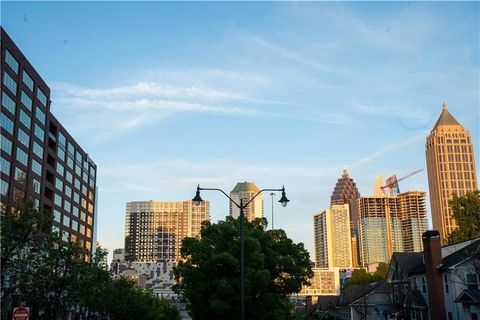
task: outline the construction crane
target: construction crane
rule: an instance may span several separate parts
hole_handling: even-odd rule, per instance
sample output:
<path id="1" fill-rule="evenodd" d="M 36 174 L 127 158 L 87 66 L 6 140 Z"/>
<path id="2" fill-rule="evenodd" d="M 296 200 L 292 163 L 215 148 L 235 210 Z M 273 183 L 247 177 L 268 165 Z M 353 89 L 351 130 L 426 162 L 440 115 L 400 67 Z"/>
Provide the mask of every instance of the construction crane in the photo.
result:
<path id="1" fill-rule="evenodd" d="M 417 170 L 416 170 L 398 179 L 397 179 L 395 175 L 391 177 L 388 179 L 387 180 L 385 185 L 380 187 L 384 193 L 385 195 L 385 191 L 384 189 L 393 187 L 395 185 L 398 191 L 398 182 L 402 181 L 410 177 L 423 171 L 424 169 L 422 168 Z"/>
<path id="2" fill-rule="evenodd" d="M 395 175 L 387 179 L 386 184 L 380 188 L 382 189 L 384 195 L 385 213 L 387 233 L 387 252 L 389 257 L 391 257 L 393 252 L 393 245 L 390 231 L 391 229 L 391 221 L 390 210 L 388 196 L 397 195 L 399 192 L 398 182 L 402 181 L 424 170 L 425 169 L 421 168 L 410 173 L 398 179 L 397 179 Z M 388 195 L 385 189 L 388 188 L 392 189 L 395 188 L 397 194 L 392 194 L 391 190 Z"/>

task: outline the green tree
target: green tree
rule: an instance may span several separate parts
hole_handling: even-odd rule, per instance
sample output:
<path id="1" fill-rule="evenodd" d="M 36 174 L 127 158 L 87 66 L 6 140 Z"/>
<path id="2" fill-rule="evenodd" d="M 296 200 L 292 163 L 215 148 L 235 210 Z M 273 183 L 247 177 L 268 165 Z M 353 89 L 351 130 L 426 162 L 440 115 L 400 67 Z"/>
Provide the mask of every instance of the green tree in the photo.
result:
<path id="1" fill-rule="evenodd" d="M 225 221 L 221 221 L 215 224 L 205 222 L 201 230 L 201 238 L 187 238 L 183 240 L 181 252 L 183 259 L 175 270 L 177 283 L 175 290 L 189 300 L 188 308 L 193 319 L 238 319 L 240 315 L 240 238 L 240 220 L 227 217 Z M 266 219 L 257 219 L 252 222 L 245 221 L 245 287 L 246 319 L 291 319 L 291 305 L 288 300 L 288 295 L 299 291 L 313 274 L 311 269 L 309 255 L 302 243 L 296 244 L 289 238 L 283 230 L 273 230 L 265 231 Z"/>
<path id="2" fill-rule="evenodd" d="M 50 320 L 65 319 L 78 309 L 83 319 L 100 319 L 119 320 L 124 319 L 157 320 L 180 320 L 178 309 L 169 303 L 158 299 L 150 292 L 141 289 L 132 282 L 125 279 L 113 279 L 106 265 L 105 258 L 107 252 L 99 248 L 91 260 L 85 250 L 74 243 L 63 241 L 58 233 L 51 233 L 51 216 L 47 213 L 39 214 L 31 203 L 25 203 L 16 209 L 2 208 L 1 234 L 2 274 L 2 319 L 8 319 L 7 310 L 11 310 L 11 297 L 13 293 L 21 294 L 23 303 L 31 308 L 32 319 L 46 319 Z"/>
<path id="3" fill-rule="evenodd" d="M 377 267 L 376 271 L 373 273 L 372 278 L 373 281 L 385 281 L 387 277 L 388 269 L 389 265 L 387 263 L 381 262 L 380 262 Z"/>
<path id="4" fill-rule="evenodd" d="M 459 227 L 450 234 L 449 241 L 451 244 L 473 239 L 480 237 L 480 191 L 478 191 L 467 192 L 465 196 L 458 197 L 455 193 L 449 203 L 452 210 L 452 216 L 456 221 Z"/>
<path id="5" fill-rule="evenodd" d="M 357 269 L 353 271 L 351 276 L 349 280 L 345 283 L 344 287 L 346 287 L 350 285 L 356 284 L 360 285 L 361 284 L 367 284 L 373 282 L 372 275 L 365 270 L 367 269 L 362 268 L 361 269 Z"/>

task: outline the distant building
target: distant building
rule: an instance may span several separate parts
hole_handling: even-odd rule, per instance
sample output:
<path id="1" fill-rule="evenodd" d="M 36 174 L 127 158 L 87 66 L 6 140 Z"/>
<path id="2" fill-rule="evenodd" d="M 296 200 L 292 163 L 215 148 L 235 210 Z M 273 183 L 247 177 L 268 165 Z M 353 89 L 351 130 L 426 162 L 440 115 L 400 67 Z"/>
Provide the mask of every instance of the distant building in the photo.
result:
<path id="1" fill-rule="evenodd" d="M 348 174 L 347 170 L 343 170 L 342 177 L 337 181 L 332 194 L 330 204 L 333 205 L 339 205 L 348 204 L 350 226 L 351 238 L 351 249 L 353 266 L 360 266 L 359 234 L 358 231 L 358 219 L 356 205 L 357 207 L 357 200 L 360 196 L 354 180 Z"/>
<path id="2" fill-rule="evenodd" d="M 114 249 L 113 252 L 112 261 L 118 261 L 120 262 L 125 261 L 125 249 L 123 248 L 116 248 L 118 249 Z"/>
<path id="3" fill-rule="evenodd" d="M 422 233 L 428 229 L 428 224 L 425 199 L 427 193 L 416 191 L 407 191 L 396 196 L 386 197 L 362 197 L 358 200 L 357 207 L 359 220 L 360 238 L 360 242 L 362 261 L 364 265 L 381 262 L 388 262 L 394 252 L 415 252 L 422 251 L 422 244 L 421 237 Z"/>
<path id="4" fill-rule="evenodd" d="M 432 215 L 433 228 L 439 231 L 442 239 L 442 244 L 447 244 L 449 236 L 458 226 L 452 216 L 452 212 L 449 205 L 449 201 L 454 193 L 461 197 L 469 191 L 478 190 L 478 184 L 476 174 L 473 145 L 469 132 L 451 115 L 447 109 L 446 103 L 444 103 L 441 115 L 426 140 L 426 156 Z"/>
<path id="5" fill-rule="evenodd" d="M 1 181 L 0 186 L 1 204 L 15 207 L 26 200 L 31 200 L 38 209 L 47 210 L 53 214 L 52 231 L 58 233 L 64 241 L 73 242 L 90 254 L 95 251 L 94 227 L 96 223 L 96 181 L 97 167 L 88 154 L 54 116 L 51 111 L 50 88 L 4 30 L 1 27 L 1 77 L 2 81 L 1 96 Z"/>
<path id="6" fill-rule="evenodd" d="M 206 220 L 209 220 L 209 201 L 203 201 L 199 206 L 195 206 L 191 200 L 185 201 L 139 201 L 129 202 L 126 204 L 125 237 L 125 260 L 132 262 L 147 262 L 178 261 L 180 257 L 181 241 L 187 237 L 195 237 L 199 236 L 202 223 Z"/>
<path id="7" fill-rule="evenodd" d="M 171 262 L 165 261 L 152 263 L 144 262 L 118 262 L 112 261 L 112 272 L 115 278 L 124 277 L 134 280 L 139 283 L 144 288 L 151 289 L 156 296 L 163 299 L 167 299 L 178 296 L 173 292 L 173 287 L 175 284 L 174 268 L 176 264 L 175 262 Z"/>
<path id="8" fill-rule="evenodd" d="M 316 267 L 321 268 L 353 268 L 352 253 L 352 244 L 349 204 L 343 204 L 341 205 L 334 205 L 322 212 L 314 216 L 314 230 L 315 252 Z"/>
<path id="9" fill-rule="evenodd" d="M 230 197 L 239 204 L 241 199 L 245 205 L 249 201 L 260 191 L 254 183 L 250 182 L 239 182 L 235 187 L 230 193 Z M 264 218 L 264 208 L 263 195 L 259 194 L 244 210 L 244 214 L 248 221 L 252 221 L 256 218 Z M 230 202 L 230 215 L 234 218 L 238 218 L 240 214 L 239 208 Z"/>
<path id="10" fill-rule="evenodd" d="M 300 295 L 309 296 L 325 296 L 340 295 L 340 273 L 339 268 L 333 268 L 329 269 L 321 268 L 313 268 L 312 270 L 314 274 L 312 278 L 309 279 L 311 285 L 303 286 L 300 292 Z"/>

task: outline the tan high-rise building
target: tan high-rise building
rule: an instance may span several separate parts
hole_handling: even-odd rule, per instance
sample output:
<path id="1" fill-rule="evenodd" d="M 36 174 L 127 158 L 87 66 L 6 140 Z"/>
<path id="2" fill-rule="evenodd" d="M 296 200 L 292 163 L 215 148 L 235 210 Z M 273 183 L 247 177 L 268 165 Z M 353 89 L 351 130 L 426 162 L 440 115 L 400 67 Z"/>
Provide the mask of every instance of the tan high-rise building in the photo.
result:
<path id="1" fill-rule="evenodd" d="M 364 265 L 380 262 L 388 262 L 393 252 L 419 252 L 423 250 L 422 243 L 422 233 L 428 230 L 428 224 L 426 210 L 426 193 L 417 191 L 408 191 L 395 196 L 381 197 L 362 197 L 358 199 L 357 206 L 359 220 L 360 242 L 362 261 Z"/>
<path id="2" fill-rule="evenodd" d="M 200 235 L 201 226 L 204 221 L 209 219 L 209 201 L 202 201 L 199 206 L 195 206 L 191 200 L 186 201 L 141 201 L 127 202 L 126 207 L 125 234 L 125 260 L 135 262 L 157 262 L 168 261 L 175 262 L 180 259 L 180 252 L 182 240 L 187 237 L 196 237 Z"/>
<path id="3" fill-rule="evenodd" d="M 240 198 L 243 202 L 245 204 L 249 201 L 260 191 L 256 185 L 251 182 L 241 182 L 236 185 L 234 189 L 230 193 L 230 197 L 236 202 L 240 205 Z M 263 195 L 259 194 L 245 209 L 244 214 L 248 221 L 252 221 L 256 218 L 264 218 L 264 210 Z M 234 218 L 238 218 L 240 214 L 239 208 L 230 202 L 230 215 Z"/>
<path id="4" fill-rule="evenodd" d="M 315 263 L 317 268 L 353 268 L 352 251 L 352 243 L 350 217 L 349 204 L 343 204 L 341 205 L 333 205 L 326 210 L 314 216 Z"/>
<path id="5" fill-rule="evenodd" d="M 442 244 L 447 244 L 449 236 L 457 226 L 456 222 L 453 218 L 449 203 L 454 193 L 460 196 L 464 195 L 469 191 L 478 190 L 474 156 L 473 145 L 468 131 L 451 115 L 447 109 L 446 103 L 444 101 L 442 112 L 426 141 L 426 156 L 432 216 L 433 228 L 439 231 L 442 240 Z"/>

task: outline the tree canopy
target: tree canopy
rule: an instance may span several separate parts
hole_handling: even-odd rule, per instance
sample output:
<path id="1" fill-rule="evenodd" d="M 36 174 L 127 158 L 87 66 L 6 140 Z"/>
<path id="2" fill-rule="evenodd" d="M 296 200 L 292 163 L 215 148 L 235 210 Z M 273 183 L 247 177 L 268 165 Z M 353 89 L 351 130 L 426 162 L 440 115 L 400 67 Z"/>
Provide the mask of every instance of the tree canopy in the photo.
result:
<path id="1" fill-rule="evenodd" d="M 451 233 L 449 239 L 450 243 L 457 243 L 473 239 L 480 237 L 480 191 L 476 191 L 468 192 L 463 196 L 460 197 L 454 194 L 452 200 L 449 201 L 452 211 L 452 216 L 458 224 L 458 228 Z"/>
<path id="2" fill-rule="evenodd" d="M 380 262 L 377 267 L 376 271 L 372 273 L 368 273 L 364 268 L 354 270 L 352 273 L 351 278 L 345 283 L 344 287 L 354 284 L 366 284 L 375 282 L 380 281 L 385 281 L 387 277 L 388 269 L 388 263 Z"/>
<path id="3" fill-rule="evenodd" d="M 173 320 L 179 319 L 179 311 L 167 301 L 161 301 L 150 292 L 141 289 L 132 281 L 125 279 L 114 279 L 105 264 L 105 258 L 107 251 L 100 248 L 96 250 L 95 257 L 91 257 L 75 243 L 64 242 L 58 233 L 51 233 L 51 215 L 47 212 L 38 212 L 31 203 L 21 204 L 17 209 L 2 207 L 1 224 L 1 246 L 2 268 L 1 272 L 2 304 L 2 319 L 10 318 L 5 311 L 12 310 L 12 298 L 14 294 L 20 294 L 24 305 L 30 307 L 31 319 L 46 319 L 50 320 L 63 319 L 75 313 L 83 319 L 109 319 L 113 320 L 134 319 L 144 319 Z"/>
<path id="4" fill-rule="evenodd" d="M 220 221 L 216 223 L 205 222 L 201 230 L 201 238 L 187 238 L 183 240 L 181 252 L 183 259 L 175 270 L 177 283 L 175 290 L 189 300 L 188 308 L 193 319 L 239 319 L 240 312 L 240 220 L 227 217 L 225 221 Z M 283 230 L 272 230 L 266 231 L 266 219 L 256 219 L 252 222 L 245 221 L 245 293 L 246 319 L 291 319 L 291 305 L 288 300 L 288 295 L 300 291 L 301 286 L 308 283 L 308 278 L 313 275 L 311 268 L 309 255 L 302 243 L 296 244 L 289 238 Z"/>

